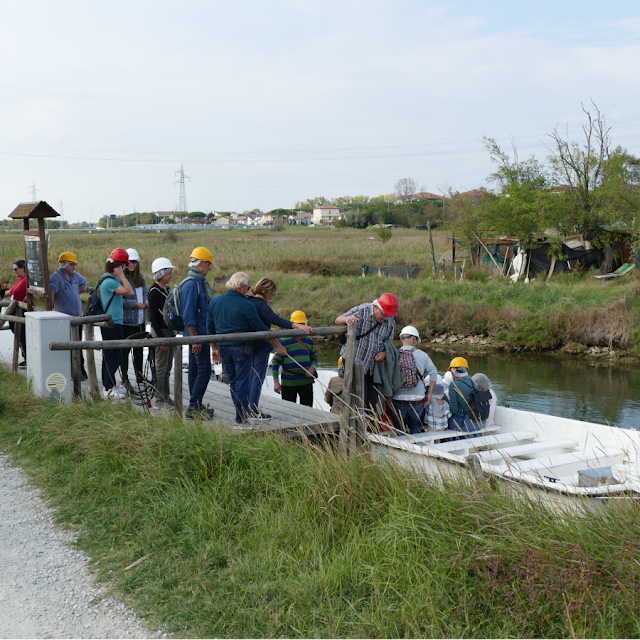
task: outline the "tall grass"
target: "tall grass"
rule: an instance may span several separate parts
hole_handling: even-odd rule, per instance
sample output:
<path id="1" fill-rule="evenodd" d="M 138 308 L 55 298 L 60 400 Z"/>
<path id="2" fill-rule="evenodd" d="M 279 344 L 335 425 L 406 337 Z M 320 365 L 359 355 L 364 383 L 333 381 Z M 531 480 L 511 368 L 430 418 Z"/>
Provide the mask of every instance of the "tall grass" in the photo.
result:
<path id="1" fill-rule="evenodd" d="M 535 503 L 503 492 L 500 486 L 481 488 L 465 480 L 437 485 L 388 465 L 372 464 L 366 456 L 344 462 L 322 443 L 298 443 L 274 436 L 257 437 L 145 417 L 131 408 L 103 404 L 58 406 L 30 397 L 22 379 L 0 371 L 5 400 L 0 417 L 0 444 L 30 473 L 56 507 L 58 521 L 79 531 L 78 544 L 91 558 L 91 568 L 149 620 L 178 635 L 188 637 L 569 637 L 634 637 L 639 636 L 640 510 L 631 502 L 583 516 L 560 517 Z M 136 568 L 124 569 L 150 553 Z"/>

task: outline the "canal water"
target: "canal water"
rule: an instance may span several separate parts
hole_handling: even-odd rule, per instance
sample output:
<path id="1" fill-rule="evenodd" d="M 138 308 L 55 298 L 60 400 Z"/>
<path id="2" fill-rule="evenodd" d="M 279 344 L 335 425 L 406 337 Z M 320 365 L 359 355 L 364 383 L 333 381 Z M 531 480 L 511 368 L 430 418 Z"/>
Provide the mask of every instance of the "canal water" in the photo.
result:
<path id="1" fill-rule="evenodd" d="M 500 405 L 584 421 L 640 429 L 640 367 L 624 364 L 611 364 L 602 360 L 583 357 L 560 357 L 556 355 L 532 354 L 528 355 L 472 355 L 467 358 L 471 374 L 481 372 L 486 374 L 492 383 Z M 339 346 L 322 346 L 317 349 L 321 369 L 336 370 Z M 445 373 L 453 356 L 445 353 L 431 352 L 426 348 L 441 376 Z M 461 355 L 465 354 L 462 346 Z"/>

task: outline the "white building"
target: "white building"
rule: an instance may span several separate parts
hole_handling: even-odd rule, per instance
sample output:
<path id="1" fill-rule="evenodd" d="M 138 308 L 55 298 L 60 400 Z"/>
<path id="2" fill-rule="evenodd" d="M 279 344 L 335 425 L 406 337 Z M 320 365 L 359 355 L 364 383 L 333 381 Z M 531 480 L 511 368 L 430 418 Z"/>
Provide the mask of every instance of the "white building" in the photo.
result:
<path id="1" fill-rule="evenodd" d="M 322 205 L 313 209 L 313 223 L 317 225 L 334 225 L 340 218 L 339 208 L 331 205 Z"/>

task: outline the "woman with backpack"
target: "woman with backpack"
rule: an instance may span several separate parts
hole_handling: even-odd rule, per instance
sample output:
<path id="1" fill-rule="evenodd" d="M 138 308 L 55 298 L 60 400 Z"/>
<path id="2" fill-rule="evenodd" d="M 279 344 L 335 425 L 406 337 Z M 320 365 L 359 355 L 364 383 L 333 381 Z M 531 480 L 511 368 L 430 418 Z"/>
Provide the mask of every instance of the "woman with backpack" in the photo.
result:
<path id="1" fill-rule="evenodd" d="M 148 301 L 146 280 L 140 269 L 140 257 L 136 249 L 130 248 L 126 250 L 128 255 L 128 262 L 124 269 L 124 273 L 133 290 L 133 295 L 123 298 L 123 338 L 125 339 L 135 334 L 146 331 L 146 309 L 149 305 Z M 139 383 L 144 381 L 143 366 L 143 348 L 134 348 L 133 353 L 133 358 L 136 381 Z M 128 386 L 128 365 L 129 349 L 123 349 L 121 353 L 121 369 L 123 381 Z"/>
<path id="2" fill-rule="evenodd" d="M 437 369 L 428 355 L 424 352 L 416 348 L 421 341 L 417 328 L 413 326 L 405 326 L 400 333 L 402 345 L 399 352 L 399 363 L 403 381 L 401 387 L 394 390 L 392 418 L 395 431 L 403 432 L 406 426 L 411 434 L 421 433 L 422 428 L 422 417 L 425 407 L 431 402 L 432 394 L 437 382 Z M 427 390 L 425 383 L 427 376 L 429 380 L 429 386 Z"/>
<path id="3" fill-rule="evenodd" d="M 133 295 L 134 291 L 123 271 L 129 260 L 128 252 L 121 248 L 116 248 L 111 253 L 105 265 L 105 271 L 98 284 L 98 295 L 104 312 L 112 316 L 113 328 L 101 327 L 102 340 L 123 340 L 123 297 Z M 126 391 L 121 387 L 116 385 L 116 373 L 120 365 L 121 349 L 103 349 L 102 354 L 102 379 L 104 390 L 104 397 L 108 399 L 126 399 Z"/>
<path id="4" fill-rule="evenodd" d="M 176 333 L 166 325 L 163 315 L 163 310 L 165 302 L 170 293 L 169 284 L 171 280 L 174 267 L 168 258 L 158 258 L 152 262 L 152 271 L 155 283 L 150 287 L 148 295 L 149 305 L 149 316 L 151 327 L 151 334 L 155 337 L 175 337 Z M 155 407 L 161 409 L 173 409 L 174 402 L 170 396 L 170 376 L 173 360 L 173 351 L 168 345 L 155 348 L 156 392 Z"/>
<path id="5" fill-rule="evenodd" d="M 481 392 L 488 392 L 492 398 L 489 401 L 489 410 L 488 417 L 482 421 L 485 427 L 494 426 L 494 421 L 495 411 L 497 404 L 497 396 L 492 387 L 492 384 L 488 376 L 482 373 L 477 373 L 472 376 L 473 381 L 476 383 Z"/>

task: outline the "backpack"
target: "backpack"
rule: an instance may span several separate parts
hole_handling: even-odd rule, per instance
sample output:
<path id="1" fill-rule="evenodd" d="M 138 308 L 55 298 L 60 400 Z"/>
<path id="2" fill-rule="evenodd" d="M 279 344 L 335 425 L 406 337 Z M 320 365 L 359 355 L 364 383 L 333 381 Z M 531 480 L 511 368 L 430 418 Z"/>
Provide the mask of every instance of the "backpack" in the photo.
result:
<path id="1" fill-rule="evenodd" d="M 464 409 L 462 413 L 470 414 L 475 418 L 481 420 L 485 420 L 488 418 L 490 411 L 490 407 L 491 395 L 489 391 L 480 391 L 473 380 L 463 379 L 471 383 L 471 393 L 469 399 L 469 405 L 468 409 Z"/>
<path id="2" fill-rule="evenodd" d="M 419 372 L 417 368 L 417 364 L 413 353 L 417 350 L 414 348 L 410 350 L 401 349 L 399 352 L 399 366 L 403 379 L 403 381 L 399 388 L 415 388 L 420 380 L 424 380 L 424 375 Z"/>
<path id="3" fill-rule="evenodd" d="M 107 274 L 101 278 L 93 292 L 91 293 L 83 316 L 94 316 L 106 314 L 111 303 L 116 294 L 114 293 L 104 309 L 103 310 L 102 302 L 100 298 L 100 285 L 108 278 L 116 277 Z"/>
<path id="4" fill-rule="evenodd" d="M 200 285 L 197 278 L 192 276 L 188 276 L 170 291 L 163 305 L 162 314 L 163 319 L 167 327 L 175 331 L 179 332 L 184 330 L 184 321 L 182 315 L 182 308 L 180 291 L 183 285 L 189 279 L 195 280 L 199 293 Z"/>

